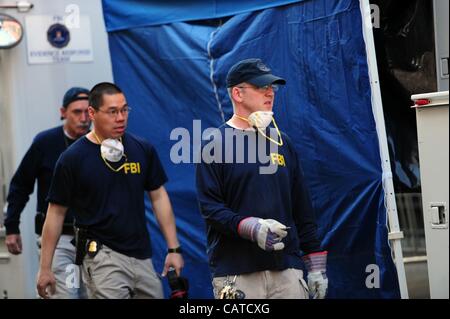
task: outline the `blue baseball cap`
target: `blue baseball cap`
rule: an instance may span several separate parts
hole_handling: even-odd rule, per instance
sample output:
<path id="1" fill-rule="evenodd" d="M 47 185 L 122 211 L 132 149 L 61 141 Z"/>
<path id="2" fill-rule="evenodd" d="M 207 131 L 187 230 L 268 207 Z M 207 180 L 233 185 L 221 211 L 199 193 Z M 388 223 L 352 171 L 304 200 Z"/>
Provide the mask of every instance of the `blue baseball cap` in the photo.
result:
<path id="1" fill-rule="evenodd" d="M 253 58 L 240 61 L 231 67 L 227 75 L 226 84 L 228 88 L 244 82 L 252 84 L 258 87 L 261 87 L 272 84 L 278 84 L 285 85 L 286 81 L 282 78 L 271 74 L 271 70 L 268 66 L 263 63 L 261 59 Z"/>
<path id="2" fill-rule="evenodd" d="M 65 94 L 63 98 L 63 103 L 62 105 L 65 109 L 71 103 L 78 100 L 88 100 L 89 90 L 85 88 L 79 87 L 71 87 Z M 83 97 L 78 95 L 83 94 Z"/>

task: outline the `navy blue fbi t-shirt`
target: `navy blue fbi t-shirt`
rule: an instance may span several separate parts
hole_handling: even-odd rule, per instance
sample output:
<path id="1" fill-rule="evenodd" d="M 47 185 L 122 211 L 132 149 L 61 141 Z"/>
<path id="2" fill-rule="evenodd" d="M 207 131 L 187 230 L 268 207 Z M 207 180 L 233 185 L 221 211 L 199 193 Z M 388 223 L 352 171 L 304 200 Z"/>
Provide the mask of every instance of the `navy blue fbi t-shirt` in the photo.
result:
<path id="1" fill-rule="evenodd" d="M 92 143 L 85 137 L 81 138 L 62 154 L 57 163 L 48 198 L 49 202 L 73 208 L 77 227 L 86 227 L 91 236 L 112 249 L 127 256 L 142 259 L 148 258 L 152 255 L 150 242 L 146 224 L 144 205 L 144 191 L 156 190 L 166 182 L 167 178 L 156 151 L 149 143 L 127 132 L 122 139 L 127 160 L 125 165 L 119 172 L 115 172 L 108 168 L 100 154 L 100 145 Z M 112 167 L 118 168 L 123 161 L 119 163 L 111 163 Z"/>

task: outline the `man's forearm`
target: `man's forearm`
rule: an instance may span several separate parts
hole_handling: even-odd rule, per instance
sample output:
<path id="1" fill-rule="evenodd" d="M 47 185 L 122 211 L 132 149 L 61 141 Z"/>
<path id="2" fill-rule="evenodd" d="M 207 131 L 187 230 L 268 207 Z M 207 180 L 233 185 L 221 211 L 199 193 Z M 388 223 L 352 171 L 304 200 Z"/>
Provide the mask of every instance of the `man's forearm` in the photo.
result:
<path id="1" fill-rule="evenodd" d="M 62 231 L 65 216 L 66 208 L 53 204 L 49 204 L 49 206 L 46 217 L 44 225 L 42 234 L 41 249 L 41 254 L 40 265 L 41 269 L 47 270 L 51 269 L 52 261 L 55 249 L 60 236 Z"/>
<path id="2" fill-rule="evenodd" d="M 176 233 L 176 227 L 175 220 L 171 206 L 169 201 L 169 205 L 166 203 L 160 203 L 159 208 L 155 208 L 155 213 L 158 223 L 167 243 L 168 248 L 174 248 L 179 246 L 179 244 Z"/>
<path id="3" fill-rule="evenodd" d="M 171 205 L 170 200 L 167 193 L 164 188 L 156 191 L 156 193 L 150 191 L 150 196 L 152 200 L 152 204 L 154 212 L 160 228 L 164 236 L 166 241 L 169 248 L 174 248 L 179 246 L 179 244 L 176 233 L 176 227 L 175 220 Z"/>

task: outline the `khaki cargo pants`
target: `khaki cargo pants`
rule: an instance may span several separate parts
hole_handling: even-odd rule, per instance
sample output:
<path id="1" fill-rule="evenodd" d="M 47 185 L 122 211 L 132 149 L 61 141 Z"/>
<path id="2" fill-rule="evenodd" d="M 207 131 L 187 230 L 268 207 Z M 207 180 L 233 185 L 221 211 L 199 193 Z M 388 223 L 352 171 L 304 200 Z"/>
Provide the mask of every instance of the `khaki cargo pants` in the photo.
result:
<path id="1" fill-rule="evenodd" d="M 236 276 L 235 287 L 240 290 L 245 294 L 245 299 L 309 299 L 309 294 L 307 285 L 304 279 L 302 270 L 290 268 L 282 271 L 262 271 L 248 274 L 238 275 Z M 215 298 L 218 299 L 220 291 L 224 286 L 227 276 L 222 277 L 215 277 L 213 280 L 213 285 Z M 233 280 L 235 276 L 228 276 L 228 280 Z"/>
<path id="2" fill-rule="evenodd" d="M 117 299 L 146 298 L 159 299 L 163 298 L 163 291 L 160 277 L 155 272 L 151 259 L 138 259 L 121 254 L 103 245 L 95 257 L 85 256 L 82 268 L 82 277 L 90 299 Z"/>

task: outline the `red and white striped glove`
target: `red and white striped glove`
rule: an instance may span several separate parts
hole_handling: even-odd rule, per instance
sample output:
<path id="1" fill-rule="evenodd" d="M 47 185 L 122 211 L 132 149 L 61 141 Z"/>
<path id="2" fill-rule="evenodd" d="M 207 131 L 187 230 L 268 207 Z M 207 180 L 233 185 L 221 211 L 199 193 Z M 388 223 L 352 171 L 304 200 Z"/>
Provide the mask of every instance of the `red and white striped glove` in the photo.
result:
<path id="1" fill-rule="evenodd" d="M 252 217 L 249 217 L 244 219 L 239 223 L 238 228 L 238 234 L 242 237 L 250 240 L 257 243 L 260 248 L 267 251 L 280 250 L 284 249 L 284 243 L 280 241 L 287 235 L 286 226 L 273 219 L 264 219 Z"/>
<path id="2" fill-rule="evenodd" d="M 309 254 L 302 257 L 308 272 L 308 276 L 307 276 L 309 292 L 313 299 L 324 299 L 327 293 L 328 287 L 328 281 L 326 273 L 327 251 L 318 252 Z"/>

